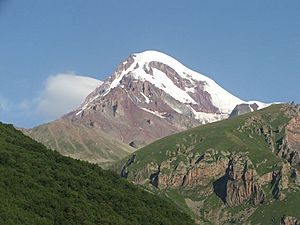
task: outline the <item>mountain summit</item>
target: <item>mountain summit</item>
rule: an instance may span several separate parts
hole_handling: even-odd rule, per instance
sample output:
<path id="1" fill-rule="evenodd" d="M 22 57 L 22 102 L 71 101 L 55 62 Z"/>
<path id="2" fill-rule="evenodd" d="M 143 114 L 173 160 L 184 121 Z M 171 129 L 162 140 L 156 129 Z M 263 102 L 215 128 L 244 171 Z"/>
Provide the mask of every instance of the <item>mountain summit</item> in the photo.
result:
<path id="1" fill-rule="evenodd" d="M 245 102 L 227 91 L 221 87 L 213 80 L 203 75 L 188 68 L 175 59 L 161 52 L 151 50 L 140 53 L 131 54 L 127 59 L 120 63 L 114 73 L 109 77 L 94 91 L 88 96 L 83 104 L 77 109 L 66 116 L 73 121 L 77 121 L 86 125 L 96 127 L 116 137 L 126 143 L 130 143 L 137 146 L 143 145 L 163 136 L 199 125 L 227 118 L 236 106 Z M 256 104 L 256 109 L 262 108 L 267 105 L 259 102 L 251 102 Z"/>

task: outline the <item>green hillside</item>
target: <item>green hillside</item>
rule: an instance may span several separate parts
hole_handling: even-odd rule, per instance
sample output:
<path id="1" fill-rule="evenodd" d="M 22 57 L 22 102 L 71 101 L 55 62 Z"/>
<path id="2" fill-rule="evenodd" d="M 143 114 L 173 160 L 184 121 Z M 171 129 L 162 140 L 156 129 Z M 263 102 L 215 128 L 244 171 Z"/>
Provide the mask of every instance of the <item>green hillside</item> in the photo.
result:
<path id="1" fill-rule="evenodd" d="M 202 126 L 161 139 L 137 151 L 133 155 L 116 166 L 123 176 L 136 184 L 141 185 L 163 196 L 168 197 L 192 215 L 202 224 L 280 224 L 281 220 L 286 216 L 294 217 L 300 219 L 300 160 L 299 156 L 300 148 L 300 119 L 299 108 L 292 105 L 273 105 L 268 108 L 234 118 Z"/>
<path id="2" fill-rule="evenodd" d="M 113 225 L 139 225 L 144 224 L 155 225 L 194 224 L 190 218 L 167 200 L 156 196 L 129 183 L 112 172 L 103 170 L 96 165 L 62 156 L 56 152 L 46 149 L 45 147 L 14 129 L 12 125 L 7 125 L 0 123 L 0 224 L 11 225 L 40 225 L 47 224 L 51 225 L 74 224 L 86 225 L 90 224 Z"/>

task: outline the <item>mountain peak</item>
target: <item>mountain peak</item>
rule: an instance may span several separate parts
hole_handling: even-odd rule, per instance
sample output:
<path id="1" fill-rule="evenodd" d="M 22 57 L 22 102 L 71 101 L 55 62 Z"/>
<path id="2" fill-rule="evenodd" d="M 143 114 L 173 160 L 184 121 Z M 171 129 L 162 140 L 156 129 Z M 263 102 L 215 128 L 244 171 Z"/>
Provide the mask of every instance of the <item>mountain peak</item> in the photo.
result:
<path id="1" fill-rule="evenodd" d="M 148 50 L 143 52 L 131 54 L 127 59 L 120 64 L 115 72 L 107 81 L 104 85 L 106 89 L 103 93 L 103 97 L 113 89 L 120 85 L 122 86 L 122 81 L 124 78 L 129 76 L 136 80 L 147 81 L 168 94 L 178 101 L 185 104 L 192 104 L 196 105 L 200 103 L 190 94 L 195 93 L 195 89 L 199 89 L 209 95 L 209 100 L 214 107 L 218 108 L 218 112 L 222 114 L 229 114 L 236 105 L 240 104 L 244 101 L 231 94 L 218 85 L 215 81 L 206 76 L 192 70 L 188 68 L 172 57 L 164 53 L 153 50 Z"/>
<path id="2" fill-rule="evenodd" d="M 176 69 L 182 70 L 182 69 L 186 70 L 189 69 L 176 59 L 172 57 L 165 53 L 159 51 L 153 50 L 147 50 L 145 51 L 131 54 L 134 58 L 136 63 L 137 62 L 144 63 L 155 62 L 155 61 L 163 63 L 172 66 L 176 67 Z"/>
<path id="3" fill-rule="evenodd" d="M 161 63 L 169 66 L 176 71 L 180 76 L 184 73 L 182 72 L 188 73 L 193 78 L 197 80 L 205 80 L 203 81 L 212 80 L 207 77 L 203 75 L 188 68 L 176 59 L 172 57 L 165 53 L 159 51 L 153 50 L 147 50 L 145 51 L 131 54 L 129 57 L 133 57 L 135 63 L 142 64 L 140 65 L 148 64 L 152 62 L 159 62 Z"/>
<path id="4" fill-rule="evenodd" d="M 188 68 L 177 60 L 166 54 L 158 51 L 148 50 L 143 52 L 131 54 L 123 61 L 119 64 L 113 74 L 104 81 L 104 83 L 88 96 L 81 107 L 67 115 L 71 119 L 87 125 L 96 127 L 114 136 L 126 143 L 131 143 L 132 141 L 148 143 L 163 136 L 199 125 L 217 121 L 223 119 L 228 118 L 233 109 L 238 105 L 244 103 L 244 101 L 233 95 L 221 87 L 212 79 Z M 262 104 L 258 104 L 257 109 L 261 108 Z"/>

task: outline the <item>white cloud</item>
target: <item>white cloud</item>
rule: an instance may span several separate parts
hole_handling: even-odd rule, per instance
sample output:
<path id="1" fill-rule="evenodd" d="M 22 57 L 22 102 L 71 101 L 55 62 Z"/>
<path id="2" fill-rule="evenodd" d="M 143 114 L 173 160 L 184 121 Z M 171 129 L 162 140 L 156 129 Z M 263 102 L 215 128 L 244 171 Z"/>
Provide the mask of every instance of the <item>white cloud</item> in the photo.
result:
<path id="1" fill-rule="evenodd" d="M 35 126 L 40 123 L 42 123 L 56 119 L 80 106 L 88 95 L 97 87 L 102 83 L 102 81 L 86 76 L 81 76 L 69 73 L 60 73 L 62 74 L 53 75 L 48 78 L 43 89 L 42 88 L 41 94 L 30 99 L 28 97 L 18 102 L 5 98 L 0 92 L 0 121 L 8 123 L 12 123 L 20 127 L 30 127 Z"/>
<path id="2" fill-rule="evenodd" d="M 64 114 L 69 112 L 79 106 L 83 102 L 87 95 L 93 91 L 97 87 L 102 83 L 102 81 L 89 77 L 84 76 L 80 76 L 73 74 L 59 74 L 51 76 L 47 79 L 46 84 L 38 103 L 37 108 L 38 113 L 42 116 L 47 120 L 52 120 L 58 118 Z M 27 108 L 28 104 L 25 101 L 23 107 Z"/>

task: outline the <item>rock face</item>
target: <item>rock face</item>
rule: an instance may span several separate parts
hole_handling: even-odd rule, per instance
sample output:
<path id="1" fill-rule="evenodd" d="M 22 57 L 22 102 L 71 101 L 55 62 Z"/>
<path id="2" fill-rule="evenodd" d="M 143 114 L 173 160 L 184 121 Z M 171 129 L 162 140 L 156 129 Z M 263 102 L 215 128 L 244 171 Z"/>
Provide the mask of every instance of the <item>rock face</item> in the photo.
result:
<path id="1" fill-rule="evenodd" d="M 295 181 L 295 184 L 298 186 L 300 186 L 300 172 L 296 169 L 292 169 L 291 172 L 291 179 L 292 177 Z"/>
<path id="2" fill-rule="evenodd" d="M 281 225 L 299 225 L 300 223 L 300 221 L 293 217 L 288 216 L 284 216 L 281 221 Z"/>
<path id="3" fill-rule="evenodd" d="M 298 115 L 291 119 L 286 128 L 286 139 L 287 147 L 292 150 L 289 155 L 290 155 L 288 160 L 289 160 L 290 163 L 295 166 L 300 166 L 300 115 Z"/>
<path id="4" fill-rule="evenodd" d="M 264 194 L 261 188 L 257 178 L 257 174 L 250 160 L 243 156 L 241 157 L 235 157 L 230 160 L 226 173 L 225 178 L 227 178 L 226 195 L 226 203 L 230 206 L 235 206 L 245 202 L 245 201 L 249 201 L 254 204 L 258 204 L 263 202 L 264 198 Z"/>
<path id="5" fill-rule="evenodd" d="M 144 184 L 146 180 L 150 180 L 150 183 L 157 188 L 161 189 L 165 189 L 169 188 L 174 189 L 194 189 L 197 187 L 206 187 L 212 184 L 211 188 L 228 206 L 236 206 L 248 201 L 254 204 L 262 203 L 264 199 L 264 194 L 261 188 L 261 183 L 258 175 L 249 159 L 246 155 L 238 153 L 239 154 L 230 155 L 224 152 L 220 154 L 213 149 L 200 156 L 192 156 L 187 160 L 180 161 L 174 166 L 172 159 L 162 162 L 161 164 L 153 163 L 148 164 L 145 168 L 134 175 L 134 182 L 138 184 Z M 124 166 L 121 175 L 127 170 L 128 161 Z M 273 179 L 266 175 L 264 179 L 264 181 Z M 128 178 L 128 173 L 126 173 L 124 177 Z"/>
<path id="6" fill-rule="evenodd" d="M 133 154 L 128 160 L 124 166 L 123 167 L 121 171 L 121 177 L 126 178 L 128 177 L 128 173 L 127 168 L 129 166 L 133 163 L 134 163 L 134 162 L 136 155 Z"/>
<path id="7" fill-rule="evenodd" d="M 173 188 L 178 188 L 182 187 L 187 189 L 192 188 L 196 186 L 206 186 L 213 180 L 224 175 L 228 162 L 227 158 L 223 156 L 216 162 L 211 162 L 213 155 L 213 150 L 203 155 L 191 155 L 188 161 L 184 160 L 177 163 L 175 162 L 176 158 L 171 159 L 167 161 L 163 161 L 161 164 L 153 163 L 148 164 L 145 168 L 137 173 L 134 177 L 134 182 L 140 184 L 145 183 L 145 180 L 149 179 L 154 186 L 160 189 Z"/>
<path id="8" fill-rule="evenodd" d="M 219 158 L 216 162 L 208 162 L 204 160 L 194 167 L 190 170 L 188 172 L 186 176 L 185 177 L 183 185 L 187 187 L 191 188 L 197 185 L 204 186 L 208 185 L 211 181 L 223 175 L 228 163 L 228 158 L 224 157 Z"/>
<path id="9" fill-rule="evenodd" d="M 258 110 L 259 107 L 257 103 L 253 103 L 251 104 L 247 103 L 243 103 L 238 105 L 233 109 L 233 110 L 230 115 L 230 117 L 234 117 L 245 114 L 246 113 L 252 112 Z"/>

